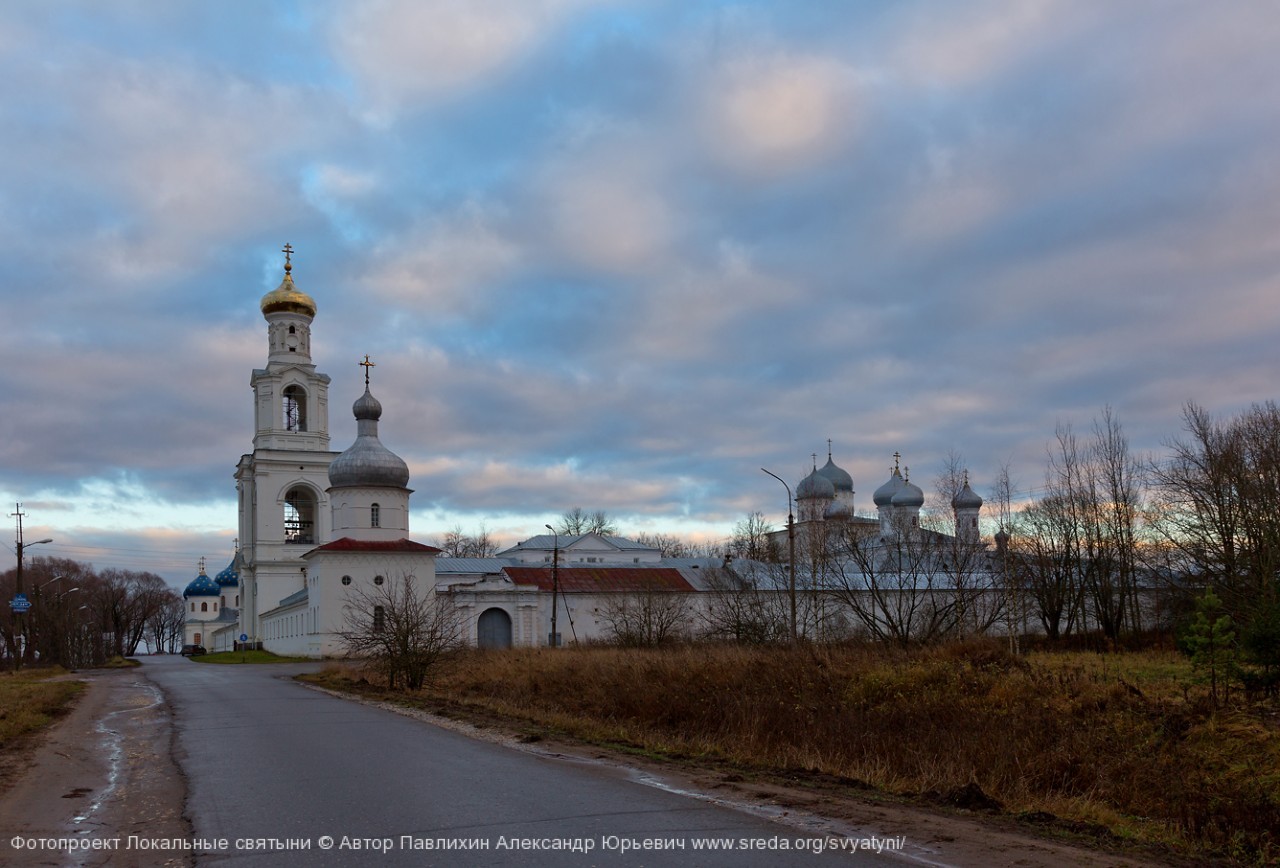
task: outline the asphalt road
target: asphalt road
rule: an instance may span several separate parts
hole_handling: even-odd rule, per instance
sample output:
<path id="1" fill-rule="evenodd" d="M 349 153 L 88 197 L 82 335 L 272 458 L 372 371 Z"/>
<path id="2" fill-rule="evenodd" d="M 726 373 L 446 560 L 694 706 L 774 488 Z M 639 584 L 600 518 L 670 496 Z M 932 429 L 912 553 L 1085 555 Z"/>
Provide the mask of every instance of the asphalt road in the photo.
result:
<path id="1" fill-rule="evenodd" d="M 213 845 L 197 852 L 197 865 L 287 866 L 292 865 L 558 865 L 733 866 L 911 864 L 899 856 L 826 851 L 815 855 L 813 832 L 636 780 L 626 769 L 546 756 L 475 738 L 373 706 L 331 696 L 291 681 L 291 676 L 313 664 L 230 666 L 198 663 L 175 657 L 146 658 L 143 673 L 160 688 L 171 707 L 178 736 L 177 757 L 187 781 L 187 811 L 196 839 Z M 733 850 L 699 849 L 729 842 Z"/>

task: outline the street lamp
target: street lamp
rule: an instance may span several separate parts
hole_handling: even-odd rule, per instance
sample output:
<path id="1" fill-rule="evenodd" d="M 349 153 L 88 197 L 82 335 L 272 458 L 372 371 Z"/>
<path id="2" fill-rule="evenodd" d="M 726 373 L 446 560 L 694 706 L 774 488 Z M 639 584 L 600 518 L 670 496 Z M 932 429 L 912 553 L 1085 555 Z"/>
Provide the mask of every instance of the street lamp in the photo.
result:
<path id="1" fill-rule="evenodd" d="M 549 645 L 553 647 L 559 647 L 559 636 L 557 630 L 558 586 L 558 532 L 548 523 L 545 527 L 553 533 L 553 603 L 551 617 L 551 634 L 549 638 Z"/>
<path id="2" fill-rule="evenodd" d="M 766 469 L 760 468 L 763 472 L 781 482 L 787 490 L 788 498 L 788 518 L 787 522 L 788 536 L 789 582 L 790 614 L 790 628 L 791 640 L 793 644 L 797 639 L 797 612 L 796 589 L 795 556 L 795 537 L 794 516 L 792 506 L 793 500 L 791 490 L 785 480 Z"/>
<path id="3" fill-rule="evenodd" d="M 57 575 L 48 581 L 44 582 L 35 589 L 37 592 L 53 582 L 59 581 L 67 577 L 61 575 Z"/>

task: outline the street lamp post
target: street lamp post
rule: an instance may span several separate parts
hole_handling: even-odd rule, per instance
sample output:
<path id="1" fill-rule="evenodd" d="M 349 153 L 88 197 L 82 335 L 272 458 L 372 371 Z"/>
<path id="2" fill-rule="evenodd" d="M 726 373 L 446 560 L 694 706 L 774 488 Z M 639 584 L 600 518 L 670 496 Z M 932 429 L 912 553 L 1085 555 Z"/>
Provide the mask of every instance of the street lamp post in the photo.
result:
<path id="1" fill-rule="evenodd" d="M 15 546 L 16 550 L 17 563 L 15 579 L 15 601 L 23 596 L 23 565 L 25 548 L 36 545 L 51 543 L 52 539 L 48 538 L 25 544 L 21 537 L 21 523 L 19 522 L 18 539 Z M 14 672 L 20 669 L 23 657 L 27 652 L 26 631 L 27 623 L 25 610 L 19 610 L 15 612 L 18 622 L 15 632 L 20 641 L 19 646 L 15 651 L 14 664 Z"/>
<path id="2" fill-rule="evenodd" d="M 553 601 L 551 617 L 551 633 L 548 644 L 552 647 L 559 647 L 559 637 L 557 629 L 558 589 L 558 533 L 548 523 L 545 527 L 553 533 Z"/>
<path id="3" fill-rule="evenodd" d="M 797 640 L 797 612 L 795 558 L 795 532 L 794 515 L 792 507 L 793 501 L 791 490 L 785 480 L 766 469 L 760 468 L 763 472 L 781 482 L 787 490 L 788 498 L 788 518 L 787 522 L 788 538 L 789 584 L 790 612 L 790 628 L 791 640 L 794 644 Z"/>

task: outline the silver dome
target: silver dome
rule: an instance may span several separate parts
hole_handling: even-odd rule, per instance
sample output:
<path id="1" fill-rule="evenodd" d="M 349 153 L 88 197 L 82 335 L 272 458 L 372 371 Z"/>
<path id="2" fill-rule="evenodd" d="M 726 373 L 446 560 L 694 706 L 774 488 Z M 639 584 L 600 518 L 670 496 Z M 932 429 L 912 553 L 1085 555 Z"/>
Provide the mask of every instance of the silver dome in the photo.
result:
<path id="1" fill-rule="evenodd" d="M 797 485 L 795 496 L 797 500 L 812 498 L 835 498 L 835 488 L 829 479 L 815 470 Z"/>
<path id="2" fill-rule="evenodd" d="M 829 454 L 828 462 L 817 472 L 829 480 L 833 485 L 836 492 L 853 491 L 853 480 L 849 473 L 835 464 Z"/>
<path id="3" fill-rule="evenodd" d="M 962 488 L 952 500 L 951 506 L 955 509 L 968 509 L 981 508 L 983 504 L 983 499 L 972 490 L 966 478 L 966 480 Z"/>
<path id="4" fill-rule="evenodd" d="M 895 466 L 888 481 L 878 488 L 873 495 L 873 502 L 878 507 L 888 506 L 892 504 L 894 497 L 905 484 L 897 468 Z"/>
<path id="5" fill-rule="evenodd" d="M 382 444 L 378 437 L 377 426 L 382 410 L 381 404 L 367 390 L 353 405 L 353 412 L 357 420 L 358 430 L 356 441 L 332 462 L 329 469 L 329 479 L 332 487 L 366 487 L 371 486 L 404 488 L 408 486 L 409 472 L 406 463 Z"/>
<path id="6" fill-rule="evenodd" d="M 895 508 L 899 507 L 918 508 L 923 506 L 925 498 L 922 489 L 909 481 L 904 481 L 897 493 L 893 495 L 891 503 Z"/>

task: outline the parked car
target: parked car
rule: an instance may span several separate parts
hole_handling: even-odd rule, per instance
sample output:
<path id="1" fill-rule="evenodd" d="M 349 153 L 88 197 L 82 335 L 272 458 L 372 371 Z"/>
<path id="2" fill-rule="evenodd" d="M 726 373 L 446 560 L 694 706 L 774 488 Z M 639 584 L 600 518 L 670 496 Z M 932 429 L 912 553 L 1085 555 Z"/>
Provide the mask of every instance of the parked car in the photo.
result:
<path id="1" fill-rule="evenodd" d="M 203 645 L 184 645 L 180 652 L 182 656 L 197 656 L 206 654 L 208 652 Z"/>

